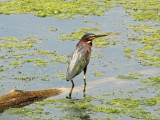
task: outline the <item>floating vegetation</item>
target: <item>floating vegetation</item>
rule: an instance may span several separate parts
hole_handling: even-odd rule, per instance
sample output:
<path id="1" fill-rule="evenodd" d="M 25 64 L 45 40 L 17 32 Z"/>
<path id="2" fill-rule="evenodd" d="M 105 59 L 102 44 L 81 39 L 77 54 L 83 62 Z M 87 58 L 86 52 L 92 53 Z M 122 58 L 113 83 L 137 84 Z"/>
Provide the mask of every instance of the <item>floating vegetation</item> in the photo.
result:
<path id="1" fill-rule="evenodd" d="M 65 35 L 61 35 L 61 40 L 79 40 L 84 34 L 89 32 L 90 31 L 100 31 L 100 29 L 98 28 L 83 28 L 78 30 L 75 32 L 70 33 L 72 34 Z"/>
<path id="2" fill-rule="evenodd" d="M 58 53 L 49 51 L 43 50 L 38 50 L 38 54 L 41 55 L 45 55 L 49 54 L 58 55 L 56 54 Z"/>
<path id="3" fill-rule="evenodd" d="M 130 72 L 129 75 L 132 75 L 143 76 L 143 74 L 139 72 Z"/>
<path id="4" fill-rule="evenodd" d="M 19 41 L 19 39 L 14 37 L 7 37 L 5 38 L 0 38 L 0 40 L 4 40 L 8 41 L 15 42 Z"/>
<path id="5" fill-rule="evenodd" d="M 59 55 L 54 51 L 55 52 L 45 50 L 37 49 L 35 46 L 40 43 L 42 39 L 34 37 L 29 37 L 21 39 L 20 39 L 13 37 L 8 37 L 4 38 L 0 38 L 0 49 L 2 49 L 3 48 L 5 55 L 2 55 L 0 58 L 5 60 L 2 61 L 5 61 L 6 59 L 10 59 L 10 60 L 15 58 L 17 60 L 13 62 L 8 63 L 10 64 L 8 65 L 17 66 L 18 66 L 25 63 L 29 63 L 33 62 L 34 65 L 42 66 L 46 66 L 49 62 L 53 62 L 66 63 L 68 62 L 67 57 L 66 57 L 63 55 Z M 48 60 L 45 60 L 44 56 L 46 56 L 47 54 Z M 27 52 L 24 50 L 28 50 Z"/>
<path id="6" fill-rule="evenodd" d="M 55 72 L 53 78 L 56 78 L 64 80 L 66 79 L 66 74 L 64 74 L 64 71 L 61 71 L 59 70 Z"/>
<path id="7" fill-rule="evenodd" d="M 49 27 L 47 28 L 51 31 L 57 31 L 58 29 L 54 27 Z"/>
<path id="8" fill-rule="evenodd" d="M 141 65 L 147 66 L 145 65 L 151 65 L 155 66 L 160 67 L 160 57 L 159 50 L 160 44 L 159 40 L 160 36 L 160 30 L 156 29 L 155 29 L 152 27 L 142 24 L 140 25 L 138 25 L 130 26 L 131 29 L 135 31 L 143 32 L 142 36 L 141 34 L 137 39 L 133 39 L 135 40 L 142 43 L 143 44 L 142 48 L 141 48 L 137 50 L 136 49 L 135 57 L 139 57 L 142 60 Z"/>
<path id="9" fill-rule="evenodd" d="M 52 62 L 67 63 L 68 63 L 68 61 L 67 57 L 63 55 L 59 55 L 59 57 L 57 54 L 55 57 L 54 55 L 51 59 Z"/>
<path id="10" fill-rule="evenodd" d="M 11 63 L 10 64 L 10 65 L 17 66 L 21 65 L 20 64 L 19 62 L 13 62 Z"/>
<path id="11" fill-rule="evenodd" d="M 29 117 L 34 116 L 35 116 L 39 114 L 42 114 L 44 109 L 44 108 L 37 106 L 34 107 L 36 108 L 22 108 L 16 109 L 12 108 L 7 111 L 11 114 L 16 114 L 20 116 L 20 117 L 31 116 Z"/>
<path id="12" fill-rule="evenodd" d="M 131 72 L 126 75 L 118 75 L 117 77 L 121 79 L 140 81 L 142 86 L 141 86 L 134 90 L 128 91 L 118 91 L 118 93 L 105 91 L 107 92 L 102 95 L 92 97 L 86 95 L 86 97 L 78 100 L 76 99 L 58 99 L 52 100 L 52 98 L 33 104 L 25 108 L 17 108 L 6 110 L 6 114 L 12 114 L 14 117 L 18 115 L 20 119 L 49 120 L 56 119 L 93 119 L 97 120 L 102 119 L 114 120 L 123 119 L 134 119 L 157 120 L 160 118 L 159 113 L 160 95 L 158 91 L 160 87 L 160 76 L 150 76 L 137 72 Z M 116 3 L 121 3 L 129 14 L 133 16 L 137 20 L 141 20 L 145 21 L 152 20 L 158 22 L 160 21 L 159 11 L 160 7 L 159 0 L 120 0 L 116 1 L 108 0 L 89 0 L 85 1 L 79 0 L 57 0 L 53 1 L 49 0 L 47 2 L 44 0 L 36 1 L 38 0 L 23 0 L 19 1 L 9 0 L 5 2 L 0 2 L 0 14 L 16 14 L 20 13 L 31 14 L 42 17 L 49 16 L 53 16 L 59 18 L 72 18 L 77 16 L 96 15 L 103 15 L 108 8 L 112 7 Z M 54 51 L 43 50 L 36 45 L 41 43 L 40 39 L 30 38 L 23 38 L 21 39 L 13 37 L 0 38 L 0 46 L 1 54 L 0 59 L 3 66 L 3 62 L 5 67 L 0 67 L 0 71 L 3 75 L 5 71 L 10 70 L 10 66 L 14 70 L 17 66 L 20 67 L 26 66 L 28 67 L 32 66 L 36 68 L 44 67 L 53 62 L 62 63 L 67 63 L 68 61 L 67 56 L 61 55 Z M 133 25 L 128 28 L 132 29 L 136 33 L 134 36 L 128 39 L 140 43 L 142 47 L 136 50 L 131 48 L 128 46 L 123 50 L 128 54 L 124 57 L 131 58 L 137 57 L 141 61 L 141 65 L 152 65 L 158 67 L 160 66 L 160 42 L 159 44 L 160 32 L 159 27 L 155 26 L 150 26 L 143 24 L 139 25 Z M 84 28 L 70 34 L 61 36 L 61 40 L 78 40 L 87 32 L 93 31 L 96 32 L 102 30 L 98 28 Z M 109 37 L 96 38 L 94 42 L 95 47 L 105 48 L 109 45 L 115 45 L 115 42 L 111 41 Z M 64 71 L 57 71 L 54 76 L 48 73 L 39 77 L 42 81 L 47 81 L 47 82 L 53 78 L 65 79 Z M 11 76 L 17 80 L 21 80 L 28 81 L 36 79 L 36 76 L 29 76 L 22 75 L 17 77 Z M 58 30 L 54 27 L 48 27 L 49 30 L 54 31 Z M 99 58 L 104 57 L 101 55 L 96 55 L 91 58 Z M 92 73 L 96 76 L 102 76 L 102 73 Z M 135 94 L 142 92 L 142 94 Z M 55 112 L 55 114 L 51 113 Z"/>
<path id="13" fill-rule="evenodd" d="M 103 76 L 103 74 L 99 73 L 95 72 L 97 73 L 93 73 L 94 76 Z"/>
<path id="14" fill-rule="evenodd" d="M 94 117 L 96 119 L 111 119 L 116 116 L 116 119 L 120 119 L 124 117 L 124 115 L 129 118 L 139 119 L 154 120 L 158 120 L 159 116 L 158 110 L 159 111 L 158 105 L 160 104 L 160 95 L 159 93 L 153 97 L 145 98 L 138 98 L 126 97 L 124 98 L 120 96 L 120 95 L 124 95 L 119 93 L 120 91 L 116 94 L 119 94 L 118 98 L 114 98 L 114 95 L 110 94 L 106 94 L 99 96 L 94 97 L 92 96 L 88 96 L 84 98 L 80 99 L 65 99 L 67 98 L 52 100 L 53 99 L 44 100 L 40 102 L 37 102 L 36 104 L 29 108 L 13 108 L 8 110 L 8 113 L 11 114 L 17 115 L 20 117 L 34 118 L 38 116 L 36 115 L 41 115 L 43 120 L 43 115 L 47 115 L 51 113 L 49 112 L 48 112 L 46 108 L 49 108 L 49 111 L 56 108 L 65 114 L 62 115 L 57 118 L 62 119 L 75 119 L 86 118 L 90 118 Z M 99 113 L 104 117 L 100 117 L 102 118 L 95 116 L 92 115 L 97 113 Z M 159 79 L 159 77 L 150 77 L 150 79 L 155 80 Z M 127 92 L 127 94 L 131 94 L 131 92 Z M 150 112 L 150 110 L 154 110 L 154 112 Z M 145 89 L 144 88 L 140 90 L 147 90 Z M 97 102 L 96 103 L 96 104 L 93 103 Z"/>
<path id="15" fill-rule="evenodd" d="M 160 89 L 160 76 L 156 76 L 154 77 L 150 77 L 145 79 L 141 79 L 140 82 L 147 83 L 148 86 L 151 86 L 157 88 L 155 89 Z"/>
<path id="16" fill-rule="evenodd" d="M 158 109 L 155 109 L 155 112 L 153 113 L 149 111 L 151 106 L 152 108 L 156 106 L 160 103 L 160 95 L 158 94 L 157 96 L 149 98 L 143 98 L 135 99 L 130 97 L 124 98 L 115 98 L 106 99 L 107 96 L 107 98 L 111 95 L 110 94 L 106 96 L 101 95 L 103 96 L 90 97 L 86 97 L 82 99 L 78 100 L 72 99 L 65 99 L 49 100 L 45 100 L 41 102 L 37 102 L 36 106 L 42 107 L 48 105 L 50 106 L 50 104 L 54 105 L 54 106 L 62 111 L 62 112 L 65 111 L 65 114 L 60 118 L 67 119 L 79 119 L 83 117 L 84 118 L 90 118 L 90 116 L 94 113 L 100 113 L 108 116 L 108 118 L 111 118 L 116 115 L 118 120 L 119 119 L 123 116 L 121 115 L 125 115 L 131 118 L 140 119 L 158 120 L 159 116 L 158 113 Z M 93 104 L 94 102 L 98 103 L 97 105 Z M 101 119 L 105 119 L 105 117 L 104 117 Z M 143 108 L 148 108 L 146 109 Z"/>
<path id="17" fill-rule="evenodd" d="M 102 58 L 105 56 L 98 54 L 100 55 L 95 55 L 90 57 L 93 58 L 99 58 L 97 59 Z"/>
<path id="18" fill-rule="evenodd" d="M 72 41 L 76 40 L 79 40 L 84 34 L 89 32 L 92 31 L 100 31 L 100 29 L 98 28 L 83 28 L 78 30 L 75 32 L 70 33 L 72 34 L 62 35 L 61 36 L 61 40 L 74 40 Z M 115 42 L 113 41 L 109 41 L 109 38 L 107 37 L 98 37 L 100 38 L 96 38 L 93 42 L 95 47 L 100 48 L 104 48 L 108 46 L 110 44 L 111 45 L 115 45 Z M 102 34 L 107 34 L 105 35 L 113 34 L 118 35 L 121 33 L 119 32 L 105 32 L 103 33 L 99 33 Z"/>
<path id="19" fill-rule="evenodd" d="M 127 48 L 123 50 L 124 52 L 129 53 L 133 51 L 132 49 L 128 48 Z"/>
<path id="20" fill-rule="evenodd" d="M 40 66 L 45 66 L 49 63 L 48 62 L 43 60 L 38 59 L 36 60 L 35 60 L 34 64 Z"/>
<path id="21" fill-rule="evenodd" d="M 30 81 L 36 79 L 38 77 L 35 76 L 31 76 L 33 77 L 17 77 L 14 79 L 19 80 Z"/>
<path id="22" fill-rule="evenodd" d="M 138 20 L 145 21 L 151 20 L 159 22 L 160 20 L 159 9 L 160 11 L 160 1 L 158 0 L 131 0 L 133 1 L 127 0 L 118 0 L 118 2 L 123 4 L 123 7 L 130 10 L 130 14 L 136 19 Z"/>
<path id="23" fill-rule="evenodd" d="M 134 76 L 128 76 L 122 75 L 118 75 L 117 78 L 126 79 L 138 79 L 138 77 Z"/>
<path id="24" fill-rule="evenodd" d="M 30 13 L 40 17 L 53 16 L 59 18 L 73 18 L 78 15 L 84 16 L 87 15 L 97 15 L 99 16 L 104 15 L 107 10 L 115 5 L 115 2 L 113 1 L 99 0 L 86 0 L 88 1 L 78 0 L 67 1 L 61 0 L 57 0 L 51 1 L 53 0 L 48 0 L 47 2 L 44 0 L 36 1 L 38 0 L 23 0 L 19 1 L 9 0 L 8 1 L 2 2 L 0 2 L 0 13 L 3 14 L 22 14 L 20 13 L 28 14 Z"/>

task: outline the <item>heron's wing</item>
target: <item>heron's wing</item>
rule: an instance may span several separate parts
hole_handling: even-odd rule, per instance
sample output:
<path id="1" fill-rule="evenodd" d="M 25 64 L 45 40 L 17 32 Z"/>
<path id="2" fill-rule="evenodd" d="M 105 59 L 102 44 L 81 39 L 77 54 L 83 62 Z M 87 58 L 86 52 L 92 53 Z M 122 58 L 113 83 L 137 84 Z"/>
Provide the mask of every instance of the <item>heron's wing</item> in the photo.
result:
<path id="1" fill-rule="evenodd" d="M 68 66 L 66 77 L 66 80 L 70 80 L 72 79 L 77 75 L 81 73 L 88 64 L 90 59 L 90 55 L 87 49 L 86 49 L 81 45 L 79 45 L 75 50 L 72 55 L 72 57 L 70 62 Z"/>

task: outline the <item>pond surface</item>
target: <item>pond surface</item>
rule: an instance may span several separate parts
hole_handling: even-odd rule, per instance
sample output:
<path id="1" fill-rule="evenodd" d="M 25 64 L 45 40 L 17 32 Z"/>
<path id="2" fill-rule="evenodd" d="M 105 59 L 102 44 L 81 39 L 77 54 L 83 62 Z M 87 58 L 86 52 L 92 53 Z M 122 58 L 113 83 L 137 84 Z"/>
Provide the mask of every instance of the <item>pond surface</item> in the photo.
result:
<path id="1" fill-rule="evenodd" d="M 128 97 L 137 99 L 142 98 L 148 98 L 155 97 L 160 91 L 156 90 L 152 87 L 145 90 L 141 90 L 134 92 L 139 88 L 144 88 L 148 86 L 144 83 L 140 82 L 140 79 L 145 79 L 154 76 L 158 76 L 160 73 L 159 67 L 141 65 L 139 59 L 135 57 L 129 58 L 124 56 L 129 54 L 123 51 L 125 48 L 131 48 L 138 49 L 142 47 L 141 43 L 134 41 L 130 41 L 127 39 L 131 38 L 134 31 L 128 28 L 131 25 L 135 25 L 142 24 L 151 25 L 156 23 L 149 21 L 150 22 L 135 21 L 126 13 L 126 9 L 120 6 L 111 8 L 104 16 L 91 16 L 66 19 L 60 19 L 52 17 L 46 17 L 42 18 L 29 14 L 24 14 L 0 15 L 0 38 L 13 37 L 23 40 L 29 37 L 39 42 L 37 43 L 33 43 L 33 47 L 29 49 L 20 49 L 9 52 L 8 49 L 2 48 L 0 56 L 5 56 L 3 60 L 1 57 L 1 67 L 7 69 L 0 74 L 0 87 L 1 85 L 0 93 L 5 94 L 13 89 L 26 90 L 36 90 L 56 88 L 62 88 L 64 92 L 60 95 L 51 99 L 51 100 L 58 99 L 65 99 L 69 92 L 71 85 L 71 83 L 64 80 L 62 76 L 66 75 L 67 63 L 55 62 L 50 62 L 53 56 L 49 54 L 43 56 L 37 53 L 37 51 L 42 50 L 56 52 L 58 55 L 65 56 L 65 59 L 69 59 L 66 56 L 70 55 L 75 48 L 75 46 L 78 41 L 71 41 L 69 40 L 61 41 L 61 35 L 69 34 L 82 28 L 100 28 L 100 31 L 90 31 L 94 33 L 103 32 L 121 32 L 121 35 L 110 35 L 108 41 L 116 43 L 113 45 L 109 45 L 105 48 L 96 48 L 93 42 L 92 54 L 92 58 L 88 67 L 86 79 L 87 80 L 86 97 L 91 97 L 101 96 L 105 94 L 111 94 L 105 99 L 120 98 L 124 98 Z M 4 120 L 23 119 L 43 119 L 63 119 L 62 117 L 69 114 L 69 112 L 76 114 L 75 109 L 69 110 L 65 109 L 64 111 L 57 107 L 52 107 L 56 105 L 49 104 L 42 107 L 46 113 L 33 115 L 23 116 L 12 113 L 11 115 L 8 109 L 0 115 L 0 119 Z M 70 116 L 70 118 L 76 119 L 76 117 L 80 119 L 86 119 L 107 118 L 106 116 L 116 119 L 123 120 L 125 119 L 132 120 L 136 118 L 124 114 L 119 116 L 116 114 L 114 118 L 111 114 L 106 115 L 105 113 L 101 112 L 94 113 L 86 111 L 77 111 L 78 116 Z M 72 99 L 83 99 L 83 75 L 82 73 L 74 79 L 75 87 L 72 94 Z M 131 72 L 144 74 L 142 76 L 138 76 L 138 79 L 123 79 L 116 77 L 119 75 L 130 75 Z M 23 59 L 38 59 L 48 61 L 45 66 L 36 64 L 38 60 L 31 62 L 22 63 Z M 152 113 L 158 106 L 151 106 L 148 110 Z M 17 58 L 10 57 L 14 54 L 19 54 L 22 53 L 21 57 Z M 101 101 L 100 103 L 93 99 L 92 104 L 101 106 Z M 32 108 L 38 104 L 34 103 L 24 108 Z M 16 61 L 20 62 L 20 64 L 15 66 L 11 64 Z M 58 28 L 54 31 L 50 30 L 49 27 Z M 100 73 L 100 76 L 97 76 L 93 73 Z M 156 115 L 158 115 L 160 111 L 156 111 Z M 80 115 L 84 113 L 84 118 Z M 69 119 L 69 117 L 65 117 L 65 119 Z"/>

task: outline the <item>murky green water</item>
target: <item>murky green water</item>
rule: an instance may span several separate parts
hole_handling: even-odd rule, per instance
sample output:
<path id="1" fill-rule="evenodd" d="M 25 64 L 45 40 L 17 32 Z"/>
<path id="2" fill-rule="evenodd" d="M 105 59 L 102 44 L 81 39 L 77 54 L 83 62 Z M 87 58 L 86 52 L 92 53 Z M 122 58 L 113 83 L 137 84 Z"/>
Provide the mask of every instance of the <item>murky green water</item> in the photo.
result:
<path id="1" fill-rule="evenodd" d="M 139 33 L 142 31 L 134 31 L 128 27 L 143 24 L 150 26 L 154 26 L 158 31 L 160 25 L 156 22 L 150 21 L 142 22 L 144 21 L 135 21 L 131 18 L 123 7 L 119 6 L 120 7 L 114 7 L 108 10 L 104 16 L 90 16 L 65 19 L 60 19 L 52 17 L 46 17 L 42 18 L 29 14 L 14 14 L 8 15 L 0 14 L 0 49 L 1 47 L 0 60 L 1 63 L 0 68 L 0 87 L 1 85 L 0 93 L 5 94 L 13 89 L 28 90 L 37 90 L 55 88 L 62 88 L 64 93 L 56 97 L 48 99 L 44 101 L 32 104 L 23 108 L 17 108 L 6 110 L 0 114 L 0 119 L 4 120 L 17 119 L 33 119 L 37 120 L 56 119 L 100 119 L 122 120 L 126 119 L 130 120 L 139 119 L 158 119 L 160 114 L 159 87 L 159 78 L 160 72 L 158 59 L 160 58 L 158 51 L 154 57 L 155 64 L 148 64 L 154 60 L 147 57 L 145 65 L 144 62 L 143 57 L 135 55 L 138 50 L 144 46 L 143 42 L 130 39 L 136 39 L 137 35 L 139 37 L 146 33 Z M 72 96 L 73 100 L 66 99 L 70 89 L 71 83 L 64 80 L 67 67 L 68 54 L 69 56 L 75 48 L 75 46 L 78 41 L 74 41 L 68 40 L 62 41 L 60 36 L 69 34 L 83 28 L 97 28 L 101 31 L 89 31 L 94 33 L 105 32 L 121 32 L 121 35 L 110 35 L 107 40 L 110 44 L 108 44 L 103 48 L 98 48 L 93 45 L 92 52 L 92 58 L 88 67 L 87 74 L 86 98 L 83 98 L 83 74 L 81 74 L 74 79 L 75 85 Z M 147 54 L 152 55 L 156 48 L 158 50 L 159 40 L 154 43 L 158 46 L 152 51 L 147 51 Z M 29 45 L 29 48 L 22 45 Z M 57 28 L 54 30 L 49 28 Z M 12 39 L 7 37 L 14 37 Z"/>

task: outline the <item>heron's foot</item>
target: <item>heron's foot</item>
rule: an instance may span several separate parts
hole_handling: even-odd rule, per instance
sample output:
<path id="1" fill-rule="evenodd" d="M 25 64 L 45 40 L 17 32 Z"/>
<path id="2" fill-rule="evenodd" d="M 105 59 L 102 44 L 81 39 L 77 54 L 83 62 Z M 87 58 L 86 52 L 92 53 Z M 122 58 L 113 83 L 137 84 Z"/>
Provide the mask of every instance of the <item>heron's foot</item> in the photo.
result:
<path id="1" fill-rule="evenodd" d="M 66 96 L 67 99 L 72 99 L 72 97 L 70 96 Z"/>

